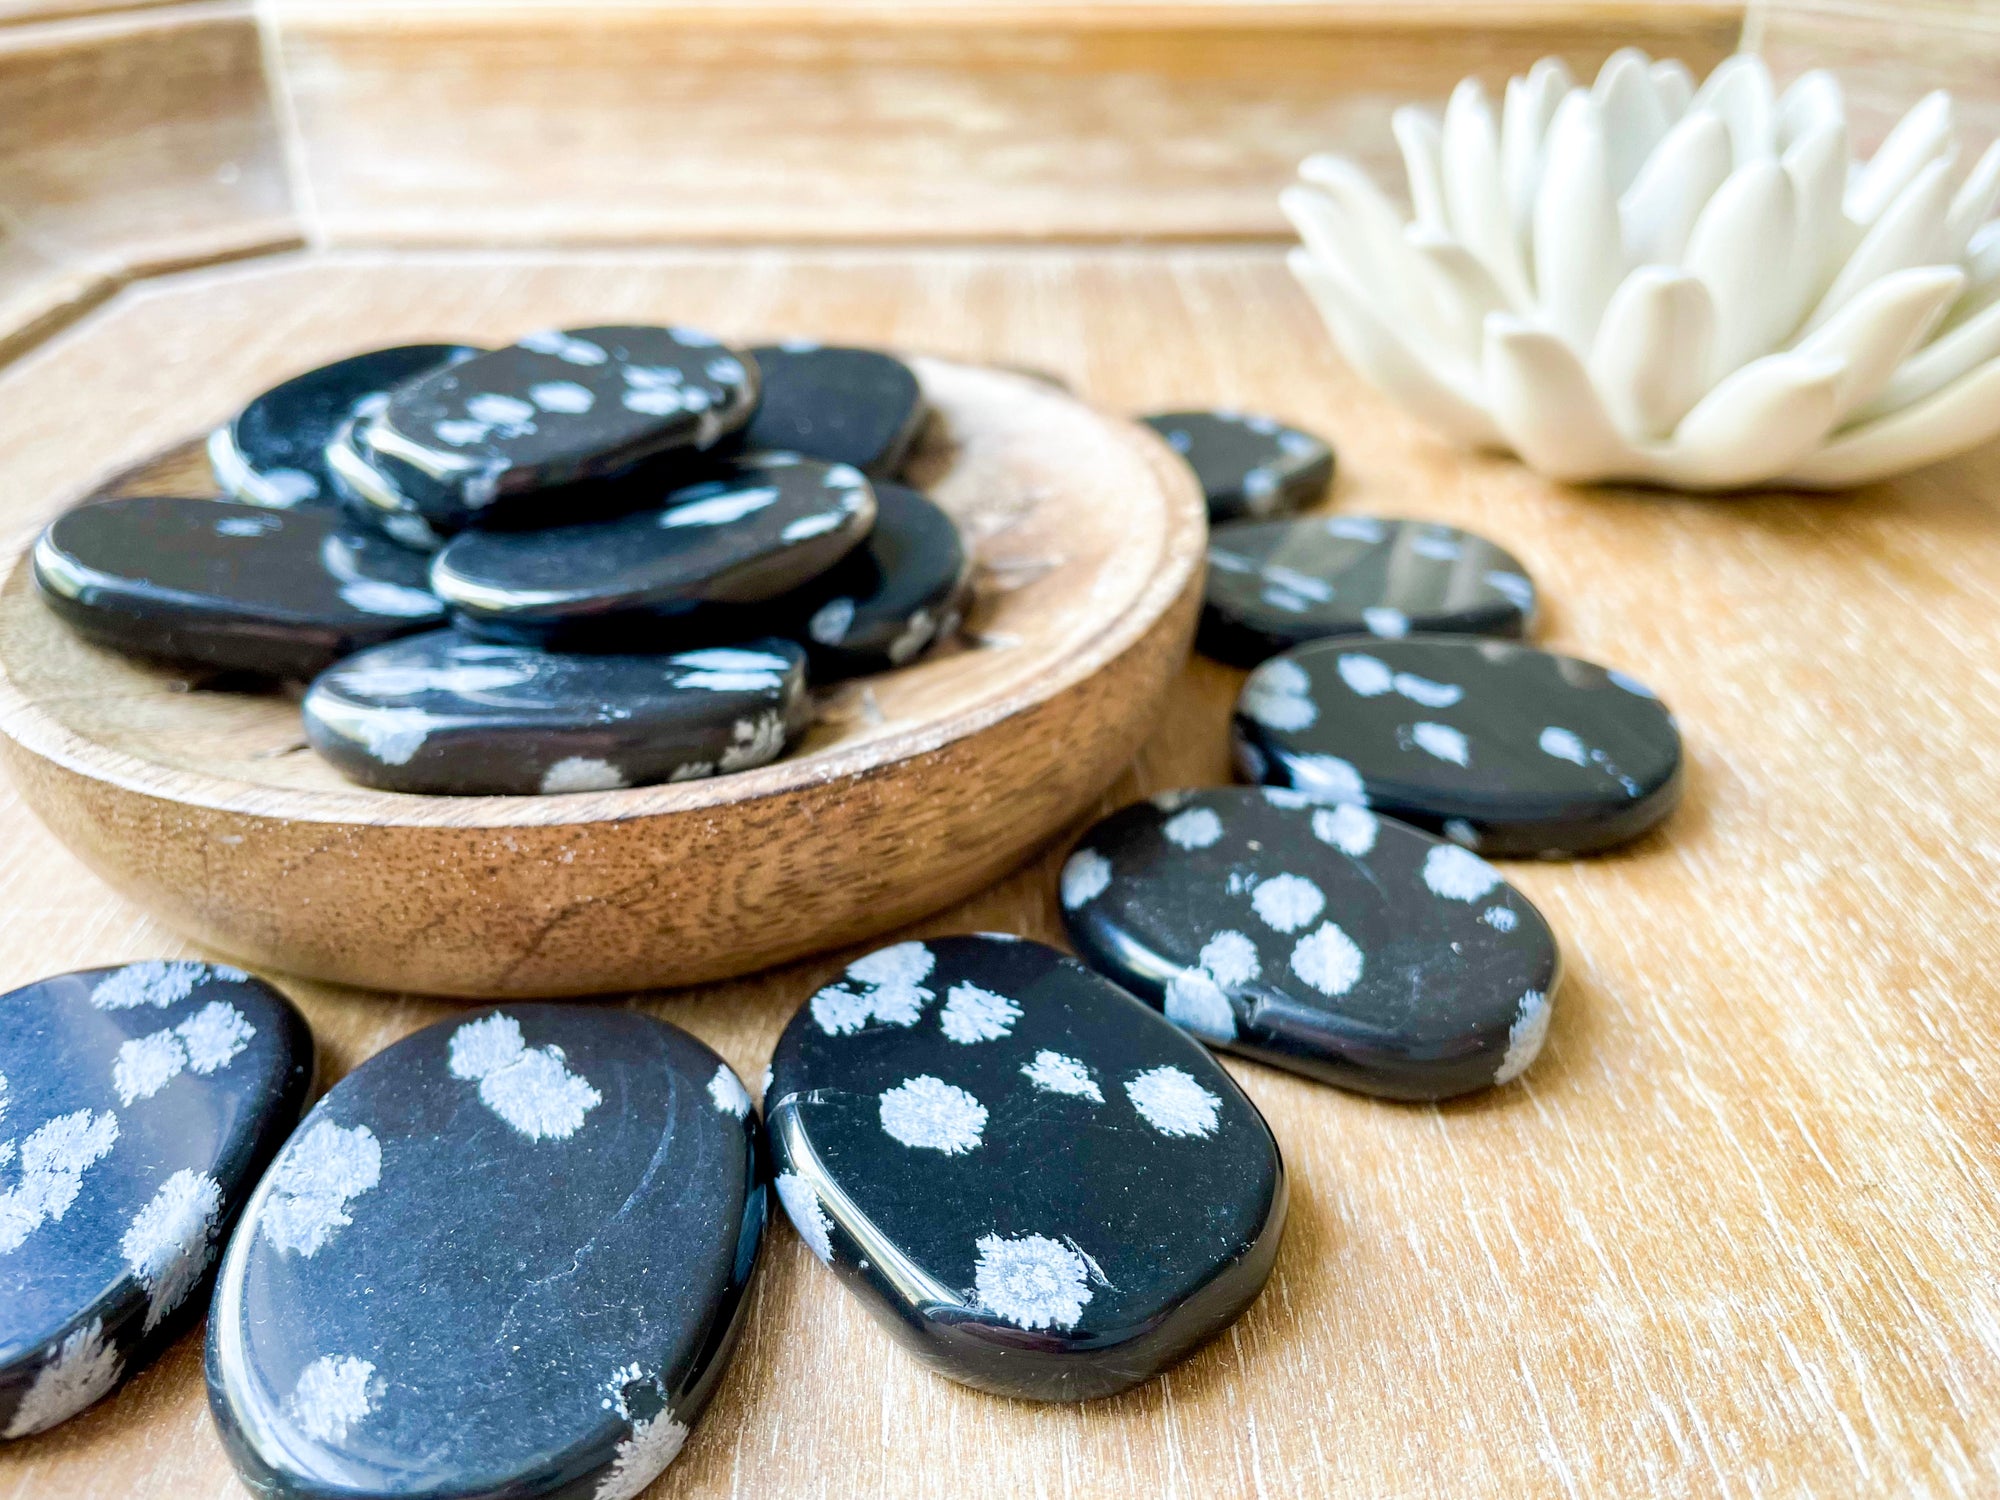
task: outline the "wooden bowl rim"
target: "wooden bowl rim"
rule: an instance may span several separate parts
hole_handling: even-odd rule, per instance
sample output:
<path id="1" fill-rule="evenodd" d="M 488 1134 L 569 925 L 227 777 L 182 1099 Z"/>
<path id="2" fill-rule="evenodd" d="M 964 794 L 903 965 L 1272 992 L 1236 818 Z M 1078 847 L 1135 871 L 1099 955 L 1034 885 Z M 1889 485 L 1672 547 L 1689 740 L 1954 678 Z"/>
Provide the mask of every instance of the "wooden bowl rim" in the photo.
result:
<path id="1" fill-rule="evenodd" d="M 858 781 L 971 736 L 1082 683 L 1139 640 L 1183 592 L 1205 559 L 1205 545 L 1182 545 L 1189 531 L 1205 540 L 1206 504 L 1192 473 L 1156 433 L 1137 422 L 1016 370 L 911 354 L 921 379 L 931 370 L 976 374 L 1083 408 L 1155 474 L 1165 508 L 1163 557 L 1127 606 L 1056 667 L 1007 692 L 850 747 L 835 746 L 746 771 L 691 782 L 667 783 L 610 791 L 504 796 L 419 796 L 356 787 L 338 790 L 271 787 L 162 763 L 114 749 L 71 729 L 18 686 L 4 658 L 0 658 L 0 730 L 28 752 L 76 775 L 109 783 L 130 792 L 213 811 L 296 822 L 413 828 L 482 828 L 579 826 L 710 810 L 774 798 L 839 781 Z M 185 444 L 170 445 L 136 464 L 125 464 L 65 497 L 63 510 Z M 0 578 L 7 584 L 25 567 L 44 522 L 16 542 Z"/>

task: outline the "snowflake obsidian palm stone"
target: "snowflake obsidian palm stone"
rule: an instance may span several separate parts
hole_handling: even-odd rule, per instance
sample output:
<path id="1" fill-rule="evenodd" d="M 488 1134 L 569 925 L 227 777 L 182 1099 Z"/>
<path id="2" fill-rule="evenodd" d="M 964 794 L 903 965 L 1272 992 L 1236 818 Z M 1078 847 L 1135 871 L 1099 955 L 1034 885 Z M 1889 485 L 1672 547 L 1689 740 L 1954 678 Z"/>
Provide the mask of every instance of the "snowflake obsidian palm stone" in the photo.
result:
<path id="1" fill-rule="evenodd" d="M 337 1084 L 308 1115 L 259 1185 L 225 1257 L 210 1319 L 206 1362 L 211 1406 L 237 1470 L 260 1496 L 632 1499 L 674 1458 L 726 1368 L 766 1219 L 757 1119 L 738 1077 L 698 1040 L 639 1013 L 599 1007 L 521 1005 L 445 1020 L 378 1053 Z"/>
<path id="2" fill-rule="evenodd" d="M 217 481 L 227 493 L 244 502 L 280 508 L 309 504 L 332 505 L 335 494 L 325 457 L 327 444 L 360 403 L 418 375 L 481 351 L 471 346 L 428 344 L 379 349 L 347 358 L 298 375 L 262 393 L 210 436 L 209 455 Z"/>
<path id="3" fill-rule="evenodd" d="M 1327 491 L 1334 473 L 1334 453 L 1322 439 L 1262 416 L 1220 410 L 1171 412 L 1141 418 L 1189 462 L 1204 492 L 1212 522 L 1288 514 L 1316 503 Z"/>
<path id="4" fill-rule="evenodd" d="M 237 970 L 190 961 L 152 961 L 57 976 L 0 996 L 0 1438 L 19 1438 L 56 1425 L 92 1404 L 163 1351 L 204 1309 L 215 1260 L 263 1169 L 298 1118 L 313 1080 L 314 1044 L 304 1021 L 279 992 Z"/>
<path id="5" fill-rule="evenodd" d="M 1486 862 L 1465 849 L 1352 804 L 1321 806 L 1286 788 L 1225 788 L 1171 793 L 1126 807 L 1090 829 L 1064 866 L 1059 895 L 1066 927 L 1084 959 L 1209 1044 L 1357 1091 L 1400 1099 L 1436 1099 L 1512 1080 L 1541 1050 L 1560 973 L 1557 944 L 1542 916 Z"/>
<path id="6" fill-rule="evenodd" d="M 44 599 L 72 628 L 100 645 L 157 660 L 282 677 L 309 677 L 349 652 L 443 623 L 443 607 L 427 588 L 426 559 L 370 533 L 344 526 L 336 513 L 319 509 L 284 511 L 232 502 L 172 497 L 139 497 L 90 502 L 60 516 L 44 531 L 34 550 L 35 577 Z"/>
<path id="7" fill-rule="evenodd" d="M 804 1241 L 858 1295 L 889 1332 L 946 1377 L 1000 1394 L 1045 1400 L 1085 1400 L 1134 1386 L 1216 1334 L 1254 1301 L 1274 1262 L 1287 1204 L 1279 1150 L 1258 1111 L 1206 1051 L 1143 1004 L 1062 954 L 1040 944 L 987 934 L 898 944 L 863 957 L 795 1014 L 777 1048 L 767 1100 L 780 1199 Z"/>
<path id="8" fill-rule="evenodd" d="M 746 450 L 792 450 L 821 461 L 850 464 L 873 478 L 890 478 L 899 470 L 924 421 L 927 411 L 916 376 L 898 359 L 874 350 L 795 341 L 752 349 L 762 380 L 762 398 L 742 437 Z"/>
<path id="9" fill-rule="evenodd" d="M 365 447 L 453 486 L 473 511 L 535 491 L 624 472 L 647 458 L 672 450 L 706 450 L 744 425 L 757 402 L 760 380 L 754 360 L 695 330 L 642 327 L 598 327 L 544 332 L 398 386 L 381 415 L 358 434 Z M 524 506 L 509 506 L 525 522 Z"/>
<path id="10" fill-rule="evenodd" d="M 908 664 L 931 645 L 956 633 L 970 594 L 970 565 L 957 526 L 941 508 L 913 489 L 883 480 L 874 484 L 878 517 L 867 539 L 835 567 L 788 598 L 775 602 L 777 632 L 802 643 L 808 654 L 811 677 L 818 683 L 883 671 Z"/>
<path id="11" fill-rule="evenodd" d="M 876 520 L 876 498 L 867 480 L 852 467 L 773 452 L 723 463 L 710 478 L 672 490 L 661 505 L 615 518 L 530 532 L 475 530 L 460 534 L 437 555 L 430 577 L 462 628 L 498 639 L 599 649 L 644 649 L 701 607 L 770 601 L 820 576 L 864 540 Z"/>
<path id="12" fill-rule="evenodd" d="M 1399 638 L 1412 633 L 1458 633 L 1512 638 L 1526 635 L 1535 615 L 1536 590 L 1517 560 L 1488 541 L 1455 528 L 1432 523 L 1344 515 L 1225 525 L 1211 533 L 1199 647 L 1210 657 L 1248 667 L 1307 640 L 1341 636 Z"/>
<path id="13" fill-rule="evenodd" d="M 1683 755 L 1675 720 L 1649 688 L 1622 672 L 1509 642 L 1434 636 L 1398 641 L 1329 640 L 1301 646 L 1263 663 L 1245 682 L 1232 724 L 1237 765 L 1248 780 L 1295 788 L 1319 801 L 1364 804 L 1491 855 L 1562 857 L 1593 852 L 1634 838 L 1670 813 L 1681 793 Z"/>
<path id="14" fill-rule="evenodd" d="M 315 679 L 305 697 L 302 715 L 311 745 L 355 782 L 394 791 L 465 795 L 598 791 L 749 769 L 776 758 L 809 720 L 804 654 L 795 644 L 773 639 L 662 656 L 564 655 L 471 639 L 453 631 L 439 631 L 352 656 Z"/>

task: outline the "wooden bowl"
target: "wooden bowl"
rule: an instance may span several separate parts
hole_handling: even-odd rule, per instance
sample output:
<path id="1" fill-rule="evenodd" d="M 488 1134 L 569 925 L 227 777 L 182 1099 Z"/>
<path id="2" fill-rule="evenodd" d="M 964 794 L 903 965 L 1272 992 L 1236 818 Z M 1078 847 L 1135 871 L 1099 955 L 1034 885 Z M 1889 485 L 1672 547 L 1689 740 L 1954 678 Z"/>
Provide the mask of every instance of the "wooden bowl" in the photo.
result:
<path id="1" fill-rule="evenodd" d="M 886 931 L 979 890 L 1079 815 L 1132 758 L 1187 653 L 1199 600 L 1205 512 L 1190 474 L 1153 435 L 1024 375 L 924 359 L 913 361 L 935 411 L 912 474 L 961 524 L 981 569 L 965 638 L 902 670 L 833 689 L 802 747 L 774 765 L 701 782 L 544 797 L 417 797 L 348 784 L 305 746 L 295 696 L 223 691 L 101 651 L 73 637 L 37 599 L 24 546 L 0 589 L 0 749 L 31 807 L 102 878 L 202 944 L 249 963 L 366 987 L 477 997 L 570 995 L 688 984 L 750 971 Z M 215 492 L 193 441 L 98 487 L 113 492 Z"/>

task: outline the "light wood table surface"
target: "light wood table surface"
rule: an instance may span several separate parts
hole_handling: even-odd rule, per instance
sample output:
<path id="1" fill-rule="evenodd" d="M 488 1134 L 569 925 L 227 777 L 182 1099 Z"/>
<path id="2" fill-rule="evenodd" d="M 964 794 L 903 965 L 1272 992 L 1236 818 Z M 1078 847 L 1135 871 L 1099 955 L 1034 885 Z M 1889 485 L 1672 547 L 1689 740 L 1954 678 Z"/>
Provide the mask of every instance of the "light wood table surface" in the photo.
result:
<path id="1" fill-rule="evenodd" d="M 1679 714 L 1692 764 L 1686 804 L 1659 832 L 1607 859 L 1506 867 L 1558 930 L 1570 968 L 1545 1055 L 1518 1085 L 1438 1108 L 1385 1105 L 1239 1061 L 1229 1066 L 1272 1122 L 1293 1177 L 1292 1222 L 1270 1288 L 1242 1322 L 1203 1353 L 1130 1395 L 1076 1409 L 1007 1403 L 932 1378 L 898 1350 L 780 1223 L 773 1229 L 741 1346 L 720 1395 L 654 1496 L 1972 1495 L 2000 1490 L 2000 1125 L 1994 1056 L 2000 992 L 2000 449 L 1848 497 L 1699 501 L 1549 487 L 1506 460 L 1464 458 L 1424 435 L 1345 373 L 1273 248 L 711 251 L 542 255 L 300 254 L 139 284 L 0 374 L 0 524 L 24 529 L 90 474 L 186 435 L 274 376 L 360 344 L 629 316 L 696 321 L 735 335 L 803 333 L 1045 368 L 1113 410 L 1195 403 L 1257 407 L 1328 434 L 1342 455 L 1332 506 L 1472 525 L 1522 556 L 1548 599 L 1543 639 L 1649 680 Z M 239 1493 L 207 1419 L 193 1334 L 121 1393 L 51 1434 L 0 1450 L 0 1497 L 190 1497 Z M 0 792 L 0 983 L 189 949 L 106 889 Z M 791 1010 L 845 961 L 836 954 L 740 981 L 629 1001 L 689 1027 L 755 1080 Z M 1194 660 L 1106 809 L 1152 789 L 1227 780 L 1224 725 L 1240 673 Z M 323 1082 L 454 1006 L 275 977 L 307 1011 L 324 1052 Z M 914 932 L 1002 928 L 1060 942 L 1052 893 L 1060 848 Z"/>

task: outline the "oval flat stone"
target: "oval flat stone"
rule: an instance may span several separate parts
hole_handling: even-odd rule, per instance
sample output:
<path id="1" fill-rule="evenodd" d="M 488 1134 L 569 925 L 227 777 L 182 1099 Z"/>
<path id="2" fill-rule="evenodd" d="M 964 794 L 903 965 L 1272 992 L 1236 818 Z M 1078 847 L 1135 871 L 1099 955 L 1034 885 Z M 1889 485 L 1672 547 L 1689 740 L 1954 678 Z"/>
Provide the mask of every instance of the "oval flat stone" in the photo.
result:
<path id="1" fill-rule="evenodd" d="M 872 478 L 889 478 L 900 468 L 928 413 L 917 378 L 900 360 L 876 350 L 792 341 L 751 349 L 762 377 L 762 397 L 742 436 L 746 450 L 790 450 L 821 461 L 853 465 Z"/>
<path id="2" fill-rule="evenodd" d="M 1206 497 L 1212 522 L 1290 513 L 1316 503 L 1327 491 L 1334 473 L 1334 451 L 1321 439 L 1268 417 L 1225 410 L 1168 412 L 1140 418 L 1190 463 Z"/>
<path id="3" fill-rule="evenodd" d="M 663 656 L 567 655 L 473 639 L 442 630 L 354 655 L 315 679 L 304 698 L 303 719 L 311 745 L 353 781 L 393 791 L 456 795 L 534 794 L 605 790 L 747 769 L 773 761 L 809 722 L 804 653 L 794 644 L 774 639 Z"/>
<path id="4" fill-rule="evenodd" d="M 1321 801 L 1361 803 L 1488 854 L 1560 857 L 1594 852 L 1637 837 L 1672 811 L 1682 787 L 1682 746 L 1673 718 L 1648 688 L 1626 674 L 1510 642 L 1439 636 L 1396 641 L 1321 641 L 1296 648 L 1261 665 L 1245 682 L 1232 723 L 1236 761 L 1246 779 L 1295 788 Z"/>
<path id="5" fill-rule="evenodd" d="M 306 504 L 332 505 L 335 497 L 325 458 L 325 447 L 358 404 L 404 381 L 481 352 L 477 347 L 452 344 L 424 344 L 372 350 L 307 371 L 265 391 L 212 433 L 208 450 L 216 479 L 226 493 L 244 502 L 280 508 Z"/>
<path id="6" fill-rule="evenodd" d="M 759 377 L 755 361 L 695 329 L 618 326 L 546 331 L 396 387 L 384 411 L 359 434 L 366 447 L 453 486 L 473 511 L 528 492 L 622 472 L 650 457 L 671 450 L 705 450 L 744 425 L 758 401 Z"/>
<path id="7" fill-rule="evenodd" d="M 410 549 L 432 552 L 441 547 L 449 534 L 461 528 L 471 517 L 454 488 L 400 462 L 373 453 L 357 440 L 358 430 L 378 415 L 387 397 L 366 399 L 329 439 L 323 456 L 336 502 L 353 521 L 376 529 Z"/>
<path id="8" fill-rule="evenodd" d="M 657 507 L 605 520 L 528 532 L 472 530 L 455 537 L 436 557 L 430 579 L 462 628 L 508 640 L 642 649 L 662 625 L 703 606 L 768 602 L 815 579 L 855 549 L 875 523 L 877 503 L 869 483 L 854 467 L 774 453 L 749 456 L 723 464 L 714 475 L 674 490 Z"/>
<path id="9" fill-rule="evenodd" d="M 1273 1265 L 1286 1214 L 1286 1179 L 1276 1144 L 1257 1109 L 1205 1050 L 1139 1001 L 1051 947 L 985 934 L 900 943 L 860 958 L 792 1018 L 777 1047 L 767 1099 L 779 1197 L 803 1239 L 902 1344 L 946 1377 L 999 1394 L 1043 1400 L 1086 1400 L 1135 1386 L 1219 1332 L 1255 1300 Z"/>
<path id="10" fill-rule="evenodd" d="M 1541 1050 L 1561 969 L 1556 940 L 1538 910 L 1470 851 L 1353 804 L 1316 805 L 1297 792 L 1273 787 L 1172 792 L 1122 809 L 1088 830 L 1063 868 L 1059 899 L 1068 933 L 1084 960 L 1213 1046 L 1364 1093 L 1399 1099 L 1439 1099 L 1513 1080 Z"/>
<path id="11" fill-rule="evenodd" d="M 1248 667 L 1304 641 L 1341 636 L 1401 637 L 1414 633 L 1451 633 L 1518 638 L 1528 633 L 1536 611 L 1536 590 L 1519 562 L 1499 547 L 1471 533 L 1435 523 L 1343 515 L 1224 525 L 1212 531 L 1199 643 L 1204 655 Z"/>
<path id="12" fill-rule="evenodd" d="M 609 1007 L 525 1004 L 444 1021 L 388 1047 L 348 1074 L 313 1108 L 260 1183 L 224 1259 L 208 1328 L 209 1404 L 239 1473 L 256 1494 L 518 1500 L 545 1494 L 631 1500 L 673 1459 L 726 1368 L 766 1220 L 756 1117 L 738 1077 L 697 1039 L 644 1015 Z"/>
<path id="13" fill-rule="evenodd" d="M 0 995 L 0 1437 L 11 1439 L 42 1431 L 75 1415 L 150 1362 L 202 1314 L 216 1258 L 260 1175 L 298 1118 L 313 1079 L 314 1046 L 305 1021 L 279 992 L 236 969 L 190 961 L 150 961 L 56 976 Z"/>
<path id="14" fill-rule="evenodd" d="M 911 662 L 934 643 L 956 634 L 970 594 L 971 568 L 957 526 L 942 509 L 914 489 L 882 480 L 873 485 L 879 512 L 869 537 L 842 561 L 793 597 L 775 602 L 777 633 L 796 639 L 806 648 L 812 680 L 819 683 L 889 670 Z"/>
<path id="15" fill-rule="evenodd" d="M 309 677 L 349 652 L 443 623 L 444 608 L 427 588 L 427 558 L 359 529 L 344 526 L 336 513 L 319 510 L 282 511 L 234 502 L 157 496 L 92 501 L 60 516 L 43 532 L 33 552 L 35 578 L 44 599 L 74 630 L 100 645 L 151 659 L 283 677 Z"/>

